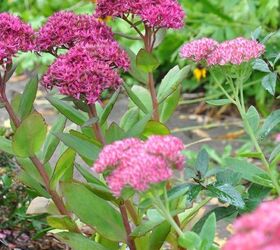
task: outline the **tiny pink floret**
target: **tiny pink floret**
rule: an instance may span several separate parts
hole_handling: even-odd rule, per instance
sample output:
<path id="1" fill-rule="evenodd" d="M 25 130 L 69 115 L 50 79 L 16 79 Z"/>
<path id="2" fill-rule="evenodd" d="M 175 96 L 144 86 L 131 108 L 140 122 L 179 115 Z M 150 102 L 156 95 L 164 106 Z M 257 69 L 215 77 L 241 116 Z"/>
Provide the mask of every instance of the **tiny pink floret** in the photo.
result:
<path id="1" fill-rule="evenodd" d="M 278 198 L 277 200 L 262 203 L 257 210 L 250 214 L 244 215 L 234 223 L 235 235 L 231 238 L 229 240 L 224 247 L 223 250 L 273 250 L 280 249 L 280 199 Z"/>
<path id="2" fill-rule="evenodd" d="M 138 191 L 144 191 L 149 189 L 150 185 L 170 179 L 173 173 L 173 169 L 183 170 L 185 159 L 181 152 L 184 148 L 183 142 L 179 139 L 173 136 L 152 136 L 146 141 L 141 141 L 140 139 L 132 138 L 118 141 L 104 147 L 93 167 L 93 170 L 99 173 L 110 171 L 110 173 L 106 179 L 110 189 L 116 196 L 120 196 L 123 189 L 128 186 Z"/>

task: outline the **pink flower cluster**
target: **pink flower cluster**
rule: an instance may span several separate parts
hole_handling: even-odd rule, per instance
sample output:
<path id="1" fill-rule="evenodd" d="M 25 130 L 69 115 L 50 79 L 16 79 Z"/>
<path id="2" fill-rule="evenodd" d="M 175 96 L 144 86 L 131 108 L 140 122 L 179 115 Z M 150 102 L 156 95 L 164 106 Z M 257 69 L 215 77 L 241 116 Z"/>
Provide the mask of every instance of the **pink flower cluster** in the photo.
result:
<path id="1" fill-rule="evenodd" d="M 101 43 L 105 41 L 113 41 L 113 34 L 111 29 L 102 22 L 98 20 L 94 17 L 90 15 L 77 15 L 72 12 L 59 12 L 51 16 L 43 27 L 39 31 L 37 35 L 36 44 L 36 51 L 50 51 L 55 48 L 65 47 L 66 48 L 70 48 L 80 42 Z"/>
<path id="2" fill-rule="evenodd" d="M 238 38 L 220 43 L 220 44 L 213 40 L 205 38 L 188 43 L 183 46 L 180 53 L 181 57 L 193 60 L 196 62 L 202 61 L 206 61 L 209 66 L 216 65 L 224 65 L 228 64 L 239 65 L 243 63 L 259 57 L 265 52 L 265 46 L 254 40 L 250 40 L 240 37 Z"/>
<path id="3" fill-rule="evenodd" d="M 77 99 L 81 99 L 85 100 L 90 104 L 94 103 L 99 99 L 101 94 L 105 89 L 112 88 L 116 88 L 122 84 L 122 80 L 115 69 L 116 68 L 122 68 L 127 71 L 129 65 L 129 61 L 126 54 L 115 41 L 110 43 L 91 44 L 89 43 L 81 43 L 70 49 L 68 53 L 57 58 L 57 59 L 49 68 L 47 72 L 43 77 L 42 83 L 46 88 L 51 89 L 55 86 L 58 87 L 60 92 L 65 95 L 71 96 Z"/>
<path id="4" fill-rule="evenodd" d="M 1 37 L 0 46 L 0 65 L 6 64 L 11 62 L 13 56 L 14 56 L 20 51 L 24 51 L 24 52 L 33 50 L 34 46 L 33 40 L 35 35 L 33 30 L 30 25 L 27 24 L 22 21 L 16 16 L 14 16 L 8 13 L 0 13 L 0 39 Z"/>
<path id="5" fill-rule="evenodd" d="M 180 55 L 183 59 L 184 58 L 190 59 L 196 62 L 199 62 L 203 60 L 207 59 L 208 55 L 218 46 L 218 42 L 212 39 L 206 38 L 202 38 L 202 39 L 191 41 L 193 42 L 187 43 L 181 48 Z"/>
<path id="6" fill-rule="evenodd" d="M 250 214 L 244 216 L 239 219 L 235 222 L 234 226 L 236 233 L 227 243 L 222 250 L 276 250 L 280 249 L 280 199 L 272 201 L 263 203 L 256 211 Z"/>
<path id="7" fill-rule="evenodd" d="M 135 138 L 126 139 L 121 141 L 114 142 L 113 144 L 105 146 L 94 165 L 93 170 L 99 173 L 110 171 L 110 173 L 106 179 L 111 190 L 116 196 L 120 196 L 123 189 L 127 186 L 129 186 L 139 191 L 144 191 L 149 188 L 150 184 L 157 183 L 170 179 L 173 173 L 172 169 L 176 169 L 181 170 L 184 165 L 184 158 L 181 152 L 184 148 L 183 142 L 178 138 L 171 136 L 152 136 L 145 142 Z"/>
<path id="8" fill-rule="evenodd" d="M 97 0 L 96 16 L 103 18 L 109 16 L 116 16 L 121 17 L 128 14 L 139 15 L 142 20 L 149 26 L 153 28 L 169 28 L 178 29 L 183 27 L 184 23 L 184 18 L 185 14 L 182 8 L 176 0 L 139 0 L 135 1 L 127 0 Z"/>

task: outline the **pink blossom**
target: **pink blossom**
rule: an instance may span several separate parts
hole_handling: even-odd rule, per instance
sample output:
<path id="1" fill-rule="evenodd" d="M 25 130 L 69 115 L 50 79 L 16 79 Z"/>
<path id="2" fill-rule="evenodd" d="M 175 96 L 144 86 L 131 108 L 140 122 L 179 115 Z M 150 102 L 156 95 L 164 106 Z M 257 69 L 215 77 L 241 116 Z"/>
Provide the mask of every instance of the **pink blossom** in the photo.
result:
<path id="1" fill-rule="evenodd" d="M 276 142 L 280 142 L 280 133 L 276 134 L 275 138 Z"/>
<path id="2" fill-rule="evenodd" d="M 264 45 L 263 45 L 258 42 L 254 40 L 250 40 L 240 37 L 235 39 L 221 43 L 208 57 L 207 61 L 208 65 L 218 65 L 233 64 L 238 65 L 251 60 L 259 57 L 264 53 L 265 49 Z"/>
<path id="3" fill-rule="evenodd" d="M 190 59 L 196 62 L 207 60 L 208 57 L 211 52 L 218 46 L 218 42 L 212 39 L 207 38 L 203 38 L 201 39 L 192 41 L 192 42 L 187 43 L 184 45 L 183 46 L 180 51 L 180 57 Z"/>
<path id="4" fill-rule="evenodd" d="M 104 147 L 92 169 L 99 173 L 110 171 L 106 179 L 111 190 L 116 196 L 120 196 L 123 189 L 127 186 L 129 186 L 138 191 L 144 191 L 148 189 L 151 184 L 158 183 L 170 179 L 173 173 L 172 169 L 182 170 L 184 163 L 184 156 L 180 153 L 184 148 L 183 142 L 178 138 L 171 136 L 152 136 L 145 142 L 139 139 L 133 138 L 118 141 Z"/>
<path id="5" fill-rule="evenodd" d="M 113 41 L 113 35 L 112 31 L 105 23 L 98 20 L 90 15 L 77 15 L 72 12 L 58 12 L 49 18 L 45 25 L 38 31 L 36 43 L 37 45 L 37 51 L 50 51 L 54 49 L 63 47 L 67 48 L 71 48 L 76 44 L 81 42 L 94 43 L 101 43 L 104 41 Z"/>
<path id="6" fill-rule="evenodd" d="M 149 26 L 153 28 L 169 28 L 178 29 L 183 27 L 184 23 L 184 18 L 185 14 L 182 8 L 176 0 L 140 0 L 136 1 L 124 0 L 97 0 L 96 16 L 103 18 L 107 16 L 114 16 L 121 17 L 128 14 L 139 15 L 142 20 Z"/>
<path id="7" fill-rule="evenodd" d="M 33 50 L 34 46 L 33 40 L 34 38 L 34 32 L 30 25 L 25 23 L 18 17 L 12 15 L 8 13 L 0 13 L 0 35 L 1 39 L 0 44 L 0 65 L 10 63 L 12 59 L 17 53 L 21 51 L 25 52 Z"/>
<path id="8" fill-rule="evenodd" d="M 43 77 L 42 83 L 46 88 L 51 89 L 56 86 L 59 90 L 61 94 L 71 96 L 77 99 L 85 100 L 90 104 L 94 103 L 99 100 L 100 96 L 105 89 L 113 88 L 117 88 L 122 84 L 122 80 L 118 74 L 117 68 L 122 68 L 127 70 L 129 66 L 129 61 L 125 52 L 118 46 L 117 42 L 113 42 L 109 43 L 102 43 L 94 45 L 81 43 L 70 49 L 68 53 L 57 58 L 57 59 L 49 68 L 47 72 Z"/>
<path id="9" fill-rule="evenodd" d="M 250 214 L 245 215 L 240 218 L 235 222 L 234 227 L 236 232 L 234 236 L 227 242 L 223 249 L 224 250 L 273 250 L 280 249 L 280 200 L 279 198 L 276 200 L 268 202 L 264 202 L 256 211 Z"/>

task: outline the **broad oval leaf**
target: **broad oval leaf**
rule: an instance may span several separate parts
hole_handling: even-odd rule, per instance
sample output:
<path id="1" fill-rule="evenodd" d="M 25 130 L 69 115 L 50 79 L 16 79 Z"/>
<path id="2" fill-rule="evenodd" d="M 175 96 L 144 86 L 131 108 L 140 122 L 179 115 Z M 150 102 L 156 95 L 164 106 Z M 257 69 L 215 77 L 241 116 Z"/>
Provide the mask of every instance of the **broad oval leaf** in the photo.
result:
<path id="1" fill-rule="evenodd" d="M 43 144 L 46 137 L 47 131 L 47 125 L 45 122 L 44 118 L 38 113 L 31 113 L 27 118 L 23 120 L 19 128 L 18 127 L 13 138 L 12 146 L 15 154 L 20 157 L 27 157 L 34 156 L 41 148 Z"/>
<path id="2" fill-rule="evenodd" d="M 110 203 L 102 199 L 93 193 L 82 184 L 76 183 L 65 183 L 63 186 L 63 192 L 65 196 L 66 202 L 68 209 L 77 215 L 83 222 L 96 228 L 97 232 L 103 236 L 113 241 L 121 241 L 125 242 L 126 236 L 124 227 L 120 213 L 114 208 L 110 204 Z"/>
<path id="3" fill-rule="evenodd" d="M 139 69 L 144 72 L 149 73 L 153 72 L 156 68 L 160 65 L 158 59 L 152 54 L 148 52 L 144 49 L 140 49 L 136 57 L 136 64 Z"/>

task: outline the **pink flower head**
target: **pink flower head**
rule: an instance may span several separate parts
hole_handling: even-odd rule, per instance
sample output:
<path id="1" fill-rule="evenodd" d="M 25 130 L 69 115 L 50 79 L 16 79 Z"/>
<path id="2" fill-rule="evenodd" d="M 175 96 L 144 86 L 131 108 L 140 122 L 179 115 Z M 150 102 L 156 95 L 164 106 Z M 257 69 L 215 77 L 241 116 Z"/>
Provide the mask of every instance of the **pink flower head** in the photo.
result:
<path id="1" fill-rule="evenodd" d="M 184 156 L 180 153 L 184 148 L 183 142 L 179 139 L 173 136 L 152 136 L 145 142 L 135 138 L 126 139 L 121 141 L 118 141 L 104 147 L 93 167 L 94 170 L 99 173 L 111 171 L 106 179 L 111 190 L 116 196 L 120 196 L 123 189 L 127 186 L 129 186 L 139 191 L 144 191 L 148 189 L 151 184 L 158 183 L 170 179 L 173 173 L 173 169 L 183 170 L 184 162 Z"/>
<path id="2" fill-rule="evenodd" d="M 273 250 L 280 249 L 280 199 L 279 199 L 261 204 L 259 208 L 254 212 L 250 214 L 243 216 L 235 222 L 234 227 L 236 231 L 235 235 L 230 239 L 224 247 L 223 250 Z"/>
<path id="3" fill-rule="evenodd" d="M 119 87 L 122 83 L 122 81 L 116 69 L 121 68 L 127 70 L 129 66 L 129 62 L 127 56 L 124 51 L 120 48 L 116 42 L 112 42 L 110 43 L 105 43 L 93 45 L 94 44 L 87 44 L 81 43 L 70 49 L 68 53 L 57 58 L 57 59 L 49 68 L 47 72 L 43 77 L 42 83 L 46 88 L 51 89 L 55 86 L 57 86 L 62 94 L 71 96 L 77 99 L 84 99 L 90 104 L 94 103 L 99 99 L 102 92 L 106 89 Z"/>
<path id="4" fill-rule="evenodd" d="M 192 42 L 187 43 L 181 48 L 180 55 L 183 59 L 184 58 L 190 59 L 196 62 L 199 62 L 207 59 L 210 53 L 218 46 L 218 42 L 212 39 L 207 38 L 203 38 L 201 39 L 192 41 Z"/>
<path id="5" fill-rule="evenodd" d="M 60 47 L 71 48 L 76 44 L 81 42 L 94 43 L 113 40 L 113 34 L 111 30 L 105 23 L 98 20 L 90 15 L 77 15 L 72 12 L 58 12 L 49 18 L 46 24 L 39 30 L 36 43 L 37 45 L 37 51 L 50 51 L 55 48 L 62 48 Z"/>
<path id="6" fill-rule="evenodd" d="M 14 56 L 20 51 L 26 52 L 33 50 L 34 46 L 33 40 L 34 36 L 34 32 L 30 25 L 25 23 L 18 17 L 12 15 L 8 13 L 0 13 L 0 39 L 1 37 L 0 46 L 0 65 L 12 62 L 11 61 L 13 56 Z"/>
<path id="7" fill-rule="evenodd" d="M 139 0 L 135 1 L 125 0 L 97 0 L 96 16 L 103 18 L 107 16 L 116 16 L 121 17 L 128 14 L 139 15 L 142 20 L 151 28 L 169 28 L 178 29 L 183 27 L 184 23 L 184 18 L 185 14 L 182 8 L 176 0 Z"/>
<path id="8" fill-rule="evenodd" d="M 207 61 L 209 66 L 210 65 L 221 65 L 230 64 L 239 65 L 243 63 L 259 57 L 264 53 L 265 49 L 264 45 L 261 44 L 255 40 L 250 40 L 240 37 L 235 39 L 221 43 L 208 57 Z"/>

